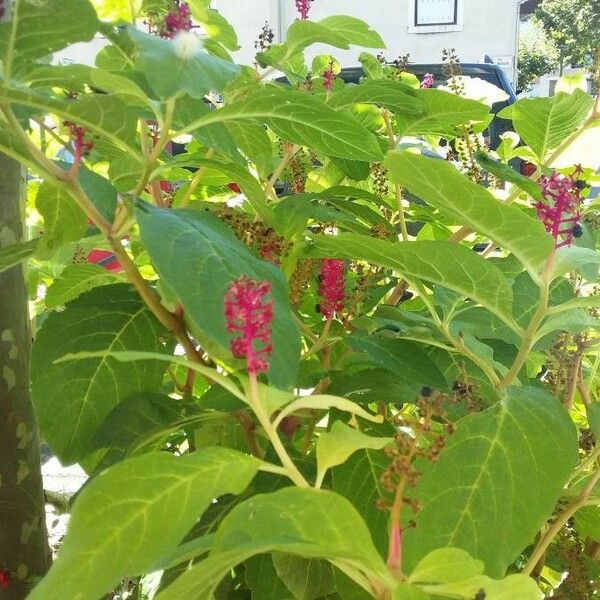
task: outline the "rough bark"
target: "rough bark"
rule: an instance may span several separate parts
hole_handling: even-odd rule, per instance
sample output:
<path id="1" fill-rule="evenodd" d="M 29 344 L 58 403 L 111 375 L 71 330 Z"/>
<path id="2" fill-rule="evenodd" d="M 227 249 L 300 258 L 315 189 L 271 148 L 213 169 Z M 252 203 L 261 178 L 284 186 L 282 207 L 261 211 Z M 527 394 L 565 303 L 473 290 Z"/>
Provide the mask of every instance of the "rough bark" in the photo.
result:
<path id="1" fill-rule="evenodd" d="M 29 368 L 31 337 L 26 286 L 22 266 L 16 266 L 0 274 L 0 569 L 10 577 L 9 587 L 0 589 L 1 600 L 20 600 L 25 598 L 32 584 L 48 570 L 50 560 L 45 521 L 45 509 L 40 464 L 39 439 L 31 402 Z M 22 239 L 23 228 L 21 195 L 22 177 L 21 165 L 0 153 L 0 248 Z"/>

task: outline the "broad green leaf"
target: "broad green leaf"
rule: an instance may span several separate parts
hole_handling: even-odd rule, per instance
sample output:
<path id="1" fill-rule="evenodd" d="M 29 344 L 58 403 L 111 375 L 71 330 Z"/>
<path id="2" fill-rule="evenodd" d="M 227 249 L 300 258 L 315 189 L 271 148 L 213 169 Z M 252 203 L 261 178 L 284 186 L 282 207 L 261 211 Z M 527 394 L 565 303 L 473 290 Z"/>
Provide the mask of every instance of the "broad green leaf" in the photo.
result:
<path id="1" fill-rule="evenodd" d="M 359 55 L 358 60 L 361 64 L 364 72 L 368 77 L 373 79 L 378 80 L 383 78 L 383 66 L 380 60 L 375 56 L 367 52 L 363 52 Z"/>
<path id="2" fill-rule="evenodd" d="M 117 205 L 117 190 L 108 179 L 84 167 L 80 167 L 78 171 L 78 179 L 79 183 L 91 201 L 108 222 L 113 222 Z"/>
<path id="3" fill-rule="evenodd" d="M 274 553 L 272 558 L 275 569 L 279 577 L 296 600 L 317 600 L 335 592 L 335 584 L 331 565 L 322 560 L 307 558 L 302 558 L 286 554 Z"/>
<path id="4" fill-rule="evenodd" d="M 53 282 L 47 290 L 45 298 L 45 304 L 47 308 L 56 308 L 61 305 L 63 305 L 95 287 L 117 282 L 119 278 L 96 264 L 74 264 L 67 266 Z"/>
<path id="5" fill-rule="evenodd" d="M 332 479 L 332 489 L 349 500 L 355 507 L 369 527 L 375 545 L 381 554 L 388 551 L 389 517 L 388 513 L 377 508 L 377 501 L 387 495 L 381 483 L 381 477 L 390 464 L 390 459 L 381 452 L 367 449 L 355 452 L 342 464 L 334 468 L 331 473 Z"/>
<path id="6" fill-rule="evenodd" d="M 297 411 L 304 409 L 317 410 L 327 410 L 334 408 L 360 417 L 369 421 L 379 423 L 383 421 L 382 415 L 373 415 L 354 403 L 347 399 L 330 395 L 312 395 L 301 397 L 289 403 L 278 413 L 277 418 L 272 422 L 276 428 L 283 420 L 286 417 Z"/>
<path id="7" fill-rule="evenodd" d="M 534 580 L 522 574 L 514 574 L 500 580 L 495 580 L 482 575 L 463 580 L 436 585 L 422 586 L 424 591 L 436 597 L 440 596 L 468 600 L 475 598 L 483 592 L 485 600 L 540 600 L 540 589 Z"/>
<path id="8" fill-rule="evenodd" d="M 0 273 L 30 258 L 35 253 L 38 243 L 38 239 L 24 242 L 20 242 L 2 247 L 0 247 Z"/>
<path id="9" fill-rule="evenodd" d="M 209 8 L 211 3 L 206 0 L 190 0 L 189 3 L 194 20 L 202 26 L 205 34 L 208 38 L 221 44 L 229 50 L 234 51 L 238 50 L 239 46 L 236 32 L 229 22 L 215 9 Z"/>
<path id="10" fill-rule="evenodd" d="M 342 37 L 344 37 L 348 45 L 358 45 L 363 47 L 376 48 L 385 48 L 385 43 L 377 32 L 372 29 L 363 21 L 357 18 L 346 15 L 334 15 L 325 18 L 319 21 L 320 25 Z"/>
<path id="11" fill-rule="evenodd" d="M 308 558 L 322 558 L 338 561 L 346 565 L 352 564 L 382 581 L 389 581 L 386 567 L 373 545 L 368 529 L 356 511 L 346 499 L 330 491 L 303 488 L 287 487 L 273 493 L 257 495 L 237 506 L 225 517 L 217 532 L 208 558 L 193 566 L 164 591 L 157 596 L 156 600 L 173 600 L 187 597 L 194 598 L 211 598 L 214 590 L 227 571 L 244 560 L 257 554 L 276 551 Z"/>
<path id="12" fill-rule="evenodd" d="M 516 132 L 520 135 L 521 139 L 535 152 L 540 162 L 544 162 L 549 152 L 557 147 L 583 124 L 593 105 L 593 98 L 581 90 L 577 90 L 572 94 L 559 93 L 547 98 L 524 98 L 499 113 L 499 117 L 511 119 Z"/>
<path id="13" fill-rule="evenodd" d="M 91 0 L 97 12 L 100 19 L 111 21 L 122 22 L 132 21 L 132 9 L 137 15 L 141 4 L 141 0 Z"/>
<path id="14" fill-rule="evenodd" d="M 64 190 L 44 181 L 40 186 L 36 195 L 35 204 L 37 210 L 44 219 L 43 234 L 36 251 L 39 257 L 47 258 L 56 250 L 67 243 L 78 240 L 83 237 L 86 230 L 86 216 L 74 200 Z"/>
<path id="15" fill-rule="evenodd" d="M 403 385 L 406 396 L 392 399 L 400 402 L 405 401 L 411 401 L 419 395 L 423 386 L 441 389 L 445 387 L 444 377 L 435 364 L 418 345 L 410 341 L 375 335 L 370 336 L 354 334 L 347 337 L 347 342 L 352 349 L 362 354 L 357 360 L 358 363 L 365 360 L 374 366 L 386 369 L 395 374 Z"/>
<path id="16" fill-rule="evenodd" d="M 189 133 L 200 127 L 214 123 L 256 119 L 264 122 L 279 136 L 300 145 L 305 145 L 328 155 L 357 160 L 381 160 L 382 153 L 376 138 L 354 118 L 345 112 L 336 112 L 316 98 L 296 91 L 280 89 L 272 86 L 252 92 L 245 100 L 232 103 L 219 110 L 213 111 L 183 128 L 179 133 Z"/>
<path id="17" fill-rule="evenodd" d="M 201 48 L 202 43 L 200 38 L 196 38 L 198 47 L 194 49 L 179 48 L 177 40 L 167 40 L 138 31 L 130 28 L 129 32 L 140 52 L 135 67 L 144 74 L 150 86 L 159 99 L 163 100 L 184 92 L 195 98 L 201 99 L 208 91 L 220 91 L 239 73 L 239 67 L 233 63 L 209 54 Z"/>
<path id="18" fill-rule="evenodd" d="M 262 598 L 275 598 L 283 600 L 293 600 L 293 595 L 278 576 L 273 563 L 271 554 L 263 554 L 251 558 L 244 562 L 244 577 L 246 582 L 252 593 L 252 600 L 259 600 Z"/>
<path id="19" fill-rule="evenodd" d="M 264 192 L 257 180 L 249 173 L 247 169 L 239 165 L 221 160 L 201 159 L 195 162 L 202 167 L 207 167 L 216 171 L 225 174 L 233 182 L 237 183 L 257 215 L 261 217 L 266 224 L 275 225 L 276 219 L 273 209 L 267 204 L 267 200 Z"/>
<path id="20" fill-rule="evenodd" d="M 431 600 L 432 597 L 418 588 L 407 583 L 399 583 L 395 591 L 394 600 Z"/>
<path id="21" fill-rule="evenodd" d="M 92 449 L 91 438 L 109 412 L 126 397 L 138 392 L 158 390 L 166 366 L 156 361 L 138 362 L 133 368 L 107 356 L 82 359 L 55 364 L 64 355 L 83 351 L 142 350 L 159 352 L 163 347 L 158 338 L 166 333 L 130 286 L 123 283 L 96 288 L 69 303 L 64 311 L 48 315 L 37 335 L 33 346 L 32 369 L 33 401 L 42 434 L 62 463 L 71 464 L 85 457 Z"/>
<path id="22" fill-rule="evenodd" d="M 256 166 L 257 170 L 261 176 L 266 177 L 270 175 L 272 168 L 274 150 L 273 145 L 266 132 L 265 128 L 257 124 L 233 121 L 227 124 L 227 128 L 241 150 Z"/>
<path id="23" fill-rule="evenodd" d="M 318 439 L 316 451 L 318 468 L 317 480 L 322 482 L 325 472 L 329 469 L 345 462 L 345 460 L 355 452 L 362 449 L 380 450 L 393 441 L 393 438 L 385 437 L 374 437 L 367 435 L 356 429 L 345 424 L 340 421 L 336 421 L 328 432 L 321 434 Z"/>
<path id="24" fill-rule="evenodd" d="M 600 506 L 586 506 L 578 510 L 574 517 L 574 523 L 580 538 L 584 538 L 588 537 L 596 541 L 600 540 Z"/>
<path id="25" fill-rule="evenodd" d="M 386 164 L 389 170 L 391 180 L 404 186 L 414 195 L 424 200 L 446 214 L 454 218 L 460 223 L 494 240 L 502 247 L 511 251 L 534 276 L 540 270 L 552 250 L 553 240 L 545 231 L 540 221 L 526 214 L 516 206 L 505 204 L 495 198 L 484 188 L 460 173 L 448 162 L 433 159 L 406 151 L 394 151 L 388 153 Z"/>
<path id="26" fill-rule="evenodd" d="M 411 281 L 420 279 L 443 286 L 475 300 L 501 318 L 507 324 L 512 325 L 512 293 L 508 281 L 497 267 L 471 250 L 452 242 L 436 241 L 399 242 L 394 243 L 354 234 L 344 234 L 337 236 L 313 236 L 307 251 L 308 256 L 328 258 L 341 258 L 353 260 L 361 260 L 394 269 L 402 276 Z"/>
<path id="27" fill-rule="evenodd" d="M 125 398 L 120 404 L 116 406 L 99 427 L 94 436 L 92 442 L 96 449 L 102 451 L 102 456 L 94 470 L 98 472 L 117 462 L 126 458 L 137 442 L 143 441 L 148 443 L 148 438 L 155 437 L 155 444 L 163 440 L 170 433 L 169 426 L 174 426 L 181 420 L 185 412 L 185 406 L 182 401 L 173 399 L 158 393 L 141 393 Z"/>
<path id="28" fill-rule="evenodd" d="M 175 550 L 183 538 L 214 499 L 225 494 L 239 494 L 245 489 L 257 472 L 260 462 L 253 458 L 226 448 L 209 448 L 180 458 L 166 453 L 154 453 L 130 459 L 116 465 L 98 476 L 83 489 L 74 504 L 70 519 L 69 530 L 61 546 L 60 552 L 48 575 L 36 586 L 30 596 L 30 600 L 86 600 L 102 596 L 127 576 L 133 576 L 149 571 L 162 557 Z"/>
<path id="29" fill-rule="evenodd" d="M 25 90 L 17 90 L 0 87 L 0 102 L 12 103 L 37 109 L 42 113 L 52 113 L 65 120 L 72 121 L 85 128 L 89 134 L 99 136 L 101 140 L 94 140 L 95 147 L 98 151 L 100 141 L 106 142 L 141 164 L 143 160 L 135 142 L 135 137 L 137 122 L 135 114 L 119 98 L 109 94 L 91 94 L 83 96 L 76 101 L 72 101 L 53 98 Z"/>
<path id="30" fill-rule="evenodd" d="M 257 259 L 247 249 L 218 218 L 204 211 L 182 210 L 175 211 L 158 209 L 141 203 L 136 210 L 141 236 L 161 280 L 181 302 L 187 319 L 195 329 L 225 351 L 229 347 L 230 336 L 226 331 L 223 299 L 229 286 L 242 274 L 259 281 L 269 280 L 272 285 L 271 296 L 274 302 L 274 316 L 272 324 L 273 353 L 270 362 L 269 379 L 274 386 L 283 389 L 291 387 L 295 382 L 300 343 L 297 327 L 292 318 L 286 284 L 280 271 L 271 264 Z"/>
<path id="31" fill-rule="evenodd" d="M 245 397 L 238 387 L 233 379 L 221 374 L 217 370 L 189 360 L 183 357 L 174 355 L 155 352 L 141 351 L 120 351 L 105 350 L 101 351 L 86 351 L 66 354 L 55 362 L 59 364 L 61 363 L 92 358 L 100 358 L 104 359 L 113 358 L 118 361 L 122 362 L 157 361 L 165 362 L 180 366 L 197 372 L 223 387 L 240 400 L 244 401 Z"/>
<path id="32" fill-rule="evenodd" d="M 431 551 L 441 547 L 461 548 L 485 563 L 485 572 L 492 577 L 503 577 L 507 568 L 530 542 L 551 513 L 566 481 L 577 462 L 577 440 L 576 429 L 561 405 L 553 398 L 536 388 L 510 388 L 505 399 L 480 413 L 469 415 L 457 422 L 457 432 L 450 437 L 436 464 L 419 463 L 423 474 L 413 493 L 422 504 L 422 511 L 415 517 L 416 527 L 406 531 L 404 539 L 406 566 L 409 570 Z"/>
<path id="33" fill-rule="evenodd" d="M 552 277 L 556 278 L 570 271 L 575 271 L 583 275 L 585 279 L 593 281 L 597 278 L 600 267 L 600 252 L 591 249 L 572 245 L 574 246 L 563 246 L 556 251 L 552 272 Z"/>
<path id="34" fill-rule="evenodd" d="M 3 64 L 5 73 L 10 63 L 13 72 L 22 69 L 28 61 L 46 56 L 76 42 L 83 42 L 92 40 L 98 28 L 98 20 L 94 9 L 88 0 L 71 0 L 67 3 L 62 0 L 46 0 L 42 2 L 27 0 L 14 0 L 5 6 L 6 14 L 0 23 L 0 60 Z M 55 26 L 49 27 L 52 22 Z"/>
<path id="35" fill-rule="evenodd" d="M 446 547 L 434 550 L 424 557 L 416 566 L 411 573 L 407 580 L 410 583 L 450 583 L 463 580 L 483 573 L 484 565 L 482 561 L 474 559 L 466 552 L 457 548 Z"/>
<path id="36" fill-rule="evenodd" d="M 506 181 L 515 185 L 528 194 L 533 198 L 537 200 L 541 200 L 541 188 L 536 182 L 520 173 L 507 164 L 505 164 L 493 159 L 486 153 L 482 151 L 478 151 L 475 155 L 476 160 L 482 168 L 502 180 Z"/>
<path id="37" fill-rule="evenodd" d="M 358 85 L 350 84 L 333 94 L 328 104 L 333 108 L 340 108 L 359 103 L 368 104 L 373 104 L 387 108 L 395 112 L 410 114 L 421 114 L 425 112 L 425 103 L 419 98 L 414 95 L 413 90 L 401 83 L 390 80 L 368 80 Z"/>
<path id="38" fill-rule="evenodd" d="M 77 92 L 82 92 L 86 91 L 86 85 L 91 85 L 92 82 L 91 77 L 93 69 L 87 65 L 75 64 L 70 64 L 66 65 L 42 65 L 32 68 L 23 76 L 31 88 L 54 88 L 56 87 Z"/>
<path id="39" fill-rule="evenodd" d="M 104 69 L 96 68 L 91 71 L 91 78 L 93 86 L 107 93 L 111 93 L 122 100 L 128 105 L 139 106 L 143 108 L 149 107 L 151 103 L 146 94 L 134 80 L 121 74 L 109 71 Z"/>
<path id="40" fill-rule="evenodd" d="M 536 341 L 549 334 L 556 331 L 564 331 L 570 333 L 583 333 L 590 329 L 598 329 L 600 326 L 600 322 L 587 311 L 580 308 L 576 308 L 558 314 L 549 316 L 542 324 L 536 333 L 534 337 Z"/>
<path id="41" fill-rule="evenodd" d="M 451 93 L 435 89 L 426 89 L 422 90 L 414 90 L 413 95 L 424 103 L 425 111 L 417 115 L 401 114 L 396 114 L 396 120 L 401 136 L 422 135 L 436 135 L 451 139 L 459 135 L 458 127 L 473 122 L 485 121 L 489 114 L 489 107 L 482 103 L 461 97 Z"/>

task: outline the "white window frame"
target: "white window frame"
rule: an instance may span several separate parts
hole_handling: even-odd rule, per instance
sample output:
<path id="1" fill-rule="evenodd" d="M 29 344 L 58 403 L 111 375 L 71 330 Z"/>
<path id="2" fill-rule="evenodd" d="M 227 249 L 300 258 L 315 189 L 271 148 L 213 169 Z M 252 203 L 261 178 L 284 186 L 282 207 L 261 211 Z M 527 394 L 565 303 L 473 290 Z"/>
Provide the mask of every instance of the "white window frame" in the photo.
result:
<path id="1" fill-rule="evenodd" d="M 464 0 L 456 0 L 456 23 L 450 24 L 416 25 L 417 9 L 417 2 L 420 0 L 408 0 L 409 4 L 409 16 L 408 33 L 437 33 L 462 31 L 463 27 Z"/>

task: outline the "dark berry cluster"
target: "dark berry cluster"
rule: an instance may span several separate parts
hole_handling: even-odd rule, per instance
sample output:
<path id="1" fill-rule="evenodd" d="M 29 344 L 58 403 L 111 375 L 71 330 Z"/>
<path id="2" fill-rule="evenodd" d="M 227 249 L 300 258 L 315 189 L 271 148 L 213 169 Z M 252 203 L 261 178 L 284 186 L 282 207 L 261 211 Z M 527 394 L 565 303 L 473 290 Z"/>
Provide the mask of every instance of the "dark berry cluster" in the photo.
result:
<path id="1" fill-rule="evenodd" d="M 274 40 L 274 33 L 272 28 L 268 21 L 265 21 L 257 40 L 255 40 L 254 45 L 255 49 L 260 51 L 264 51 L 271 47 Z"/>

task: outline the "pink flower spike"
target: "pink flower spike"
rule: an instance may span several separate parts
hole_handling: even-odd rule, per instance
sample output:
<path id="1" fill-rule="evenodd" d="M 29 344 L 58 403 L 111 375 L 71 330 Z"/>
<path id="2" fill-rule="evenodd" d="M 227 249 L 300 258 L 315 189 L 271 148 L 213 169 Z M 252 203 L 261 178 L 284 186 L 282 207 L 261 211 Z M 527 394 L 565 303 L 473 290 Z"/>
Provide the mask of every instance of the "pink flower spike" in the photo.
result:
<path id="1" fill-rule="evenodd" d="M 235 333 L 237 337 L 230 342 L 230 347 L 234 356 L 238 358 L 246 358 L 248 371 L 252 375 L 267 371 L 269 367 L 267 360 L 272 353 L 271 334 L 270 325 L 273 318 L 273 304 L 272 300 L 265 302 L 264 297 L 271 291 L 271 284 L 267 281 L 259 282 L 242 275 L 229 286 L 224 298 L 224 312 L 227 323 L 227 333 Z"/>
<path id="2" fill-rule="evenodd" d="M 329 67 L 323 74 L 323 87 L 326 92 L 330 92 L 332 89 L 334 77 L 333 66 L 331 62 Z"/>
<path id="3" fill-rule="evenodd" d="M 295 0 L 295 4 L 301 19 L 304 20 L 308 19 L 309 9 L 310 11 L 310 5 L 312 0 Z"/>
<path id="4" fill-rule="evenodd" d="M 534 205 L 538 217 L 544 225 L 547 232 L 553 236 L 555 243 L 555 249 L 572 243 L 574 235 L 573 230 L 576 223 L 580 220 L 579 205 L 581 201 L 580 191 L 574 178 L 578 173 L 577 169 L 572 176 L 562 176 L 554 170 L 550 176 L 541 176 L 540 181 L 540 186 L 543 198 Z"/>
<path id="5" fill-rule="evenodd" d="M 321 264 L 319 293 L 320 297 L 320 310 L 327 320 L 334 317 L 335 313 L 339 312 L 344 308 L 345 290 L 345 280 L 344 275 L 345 265 L 343 260 L 337 259 L 324 259 Z"/>
<path id="6" fill-rule="evenodd" d="M 433 87 L 434 80 L 434 76 L 430 73 L 426 73 L 423 77 L 420 85 L 421 89 L 428 89 Z"/>

